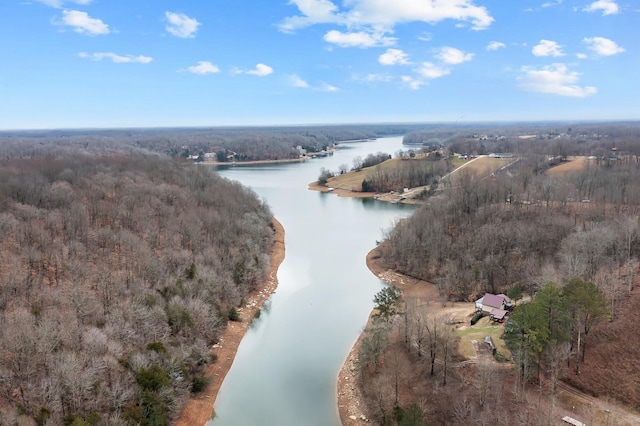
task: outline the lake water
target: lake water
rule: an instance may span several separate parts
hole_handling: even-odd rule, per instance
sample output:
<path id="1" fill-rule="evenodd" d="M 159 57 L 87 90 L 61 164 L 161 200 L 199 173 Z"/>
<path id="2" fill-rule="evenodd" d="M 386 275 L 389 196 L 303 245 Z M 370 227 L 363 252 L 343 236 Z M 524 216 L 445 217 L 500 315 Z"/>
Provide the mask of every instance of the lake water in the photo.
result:
<path id="1" fill-rule="evenodd" d="M 207 426 L 317 425 L 322 426 L 340 425 L 337 409 L 337 373 L 366 322 L 373 305 L 372 298 L 384 285 L 366 268 L 365 257 L 395 221 L 413 213 L 414 206 L 381 202 L 370 199 L 341 198 L 333 194 L 307 190 L 308 183 L 317 180 L 322 167 L 336 172 L 343 163 L 351 168 L 353 158 L 383 151 L 392 155 L 402 147 L 402 137 L 390 137 L 367 142 L 348 144 L 330 157 L 318 158 L 303 163 L 234 167 L 218 170 L 221 175 L 250 187 L 265 200 L 285 229 L 286 256 L 278 271 L 278 288 L 259 318 L 249 330 L 241 343 L 232 367 L 224 381 L 215 403 L 216 416 Z"/>

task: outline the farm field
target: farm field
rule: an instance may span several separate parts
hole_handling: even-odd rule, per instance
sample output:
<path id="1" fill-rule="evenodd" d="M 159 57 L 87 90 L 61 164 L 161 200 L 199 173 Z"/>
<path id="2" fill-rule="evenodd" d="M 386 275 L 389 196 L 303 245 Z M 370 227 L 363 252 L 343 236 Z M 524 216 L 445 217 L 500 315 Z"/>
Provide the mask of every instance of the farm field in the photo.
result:
<path id="1" fill-rule="evenodd" d="M 546 173 L 547 176 L 557 177 L 566 175 L 568 173 L 582 170 L 588 166 L 589 161 L 586 156 L 577 156 L 575 157 L 569 157 L 569 161 L 560 164 L 560 165 L 550 168 Z"/>

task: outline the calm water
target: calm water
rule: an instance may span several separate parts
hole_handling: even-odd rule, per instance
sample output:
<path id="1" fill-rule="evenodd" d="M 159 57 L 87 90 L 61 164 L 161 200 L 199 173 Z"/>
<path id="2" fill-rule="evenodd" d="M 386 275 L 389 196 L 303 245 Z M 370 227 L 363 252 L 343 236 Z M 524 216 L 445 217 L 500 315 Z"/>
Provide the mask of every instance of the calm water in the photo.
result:
<path id="1" fill-rule="evenodd" d="M 411 215 L 413 206 L 397 205 L 366 199 L 339 198 L 334 194 L 306 190 L 308 183 L 316 180 L 322 167 L 336 172 L 342 163 L 352 167 L 352 158 L 382 151 L 392 155 L 402 147 L 402 136 L 355 144 L 329 157 L 293 164 L 228 168 L 218 171 L 222 176 L 238 181 L 250 187 L 267 202 L 285 229 L 286 256 L 278 271 L 279 286 L 262 314 L 243 339 L 232 367 L 225 379 L 215 404 L 216 417 L 208 426 L 318 425 L 323 426 L 339 425 L 336 390 L 338 372 L 350 349 L 360 333 L 373 306 L 372 298 L 382 287 L 382 283 L 366 267 L 365 256 L 382 238 L 383 230 L 390 228 L 397 219 Z"/>

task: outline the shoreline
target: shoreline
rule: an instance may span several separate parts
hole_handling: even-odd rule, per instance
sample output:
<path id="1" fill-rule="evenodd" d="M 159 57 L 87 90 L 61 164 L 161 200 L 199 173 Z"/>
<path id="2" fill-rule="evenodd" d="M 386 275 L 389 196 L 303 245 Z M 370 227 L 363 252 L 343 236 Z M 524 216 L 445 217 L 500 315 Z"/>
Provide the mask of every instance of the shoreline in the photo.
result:
<path id="1" fill-rule="evenodd" d="M 340 420 L 343 426 L 353 426 L 367 424 L 368 420 L 365 413 L 366 409 L 360 389 L 357 383 L 358 365 L 358 353 L 362 339 L 364 335 L 364 330 L 355 341 L 338 373 L 337 388 L 337 401 Z M 369 270 L 377 277 L 381 279 L 386 269 L 376 261 L 376 257 L 378 248 L 376 247 L 369 252 L 366 257 L 366 264 Z M 374 311 L 372 310 L 367 320 L 365 328 L 371 324 Z"/>
<path id="2" fill-rule="evenodd" d="M 213 418 L 215 413 L 214 406 L 219 390 L 226 375 L 232 366 L 237 350 L 253 319 L 256 312 L 260 310 L 265 301 L 275 292 L 278 283 L 277 278 L 277 271 L 285 256 L 285 248 L 284 241 L 285 231 L 282 225 L 277 219 L 273 218 L 273 223 L 275 232 L 274 245 L 271 254 L 271 265 L 266 282 L 246 296 L 246 304 L 238 309 L 241 321 L 237 322 L 229 321 L 217 344 L 213 346 L 211 352 L 217 356 L 217 361 L 206 368 L 204 375 L 211 380 L 208 386 L 203 392 L 191 397 L 182 409 L 179 416 L 172 424 L 178 426 L 204 425 Z"/>
<path id="3" fill-rule="evenodd" d="M 338 408 L 341 424 L 345 426 L 355 426 L 369 424 L 366 411 L 366 406 L 360 389 L 357 385 L 358 364 L 358 353 L 364 334 L 364 330 L 356 340 L 338 373 L 337 389 L 338 401 Z M 366 260 L 367 267 L 377 278 L 409 295 L 415 295 L 417 290 L 427 300 L 437 300 L 437 290 L 433 284 L 403 275 L 384 266 L 381 262 L 377 246 L 367 253 Z M 365 328 L 372 325 L 374 310 L 371 310 Z"/>

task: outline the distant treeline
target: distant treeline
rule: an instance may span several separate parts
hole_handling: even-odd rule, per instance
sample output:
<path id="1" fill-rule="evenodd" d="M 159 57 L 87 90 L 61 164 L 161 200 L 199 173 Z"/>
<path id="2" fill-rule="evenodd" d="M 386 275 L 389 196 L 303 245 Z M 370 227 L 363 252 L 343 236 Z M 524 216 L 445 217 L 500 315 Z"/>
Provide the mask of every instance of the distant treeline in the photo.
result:
<path id="1" fill-rule="evenodd" d="M 0 161 L 0 397 L 4 402 L 0 423 L 25 424 L 25 416 L 41 424 L 166 424 L 190 395 L 207 385 L 201 369 L 212 361 L 210 350 L 228 319 L 237 319 L 236 309 L 249 291 L 266 279 L 274 237 L 271 212 L 250 189 L 221 178 L 206 169 L 160 155 L 132 155 L 141 148 L 130 147 L 117 155 L 99 155 L 87 151 L 65 156 L 63 152 L 74 151 L 76 142 L 55 143 L 42 138 L 42 145 L 30 141 L 27 148 L 15 145 L 11 148 L 33 158 Z M 119 149 L 94 134 L 91 144 L 101 145 L 102 152 Z M 56 152 L 55 156 L 35 157 L 36 152 Z"/>
<path id="2" fill-rule="evenodd" d="M 105 153 L 126 151 L 133 152 L 143 149 L 174 156 L 195 157 L 208 153 L 216 153 L 216 161 L 226 161 L 231 154 L 236 161 L 271 160 L 297 158 L 299 154 L 298 146 L 310 152 L 319 152 L 339 142 L 402 134 L 424 127 L 424 125 L 414 125 L 390 124 L 384 125 L 319 126 L 281 127 L 196 128 L 136 129 L 24 131 L 0 132 L 0 158 L 27 158 L 46 155 L 63 155 L 69 152 L 77 153 L 89 150 L 93 152 L 99 150 Z"/>

